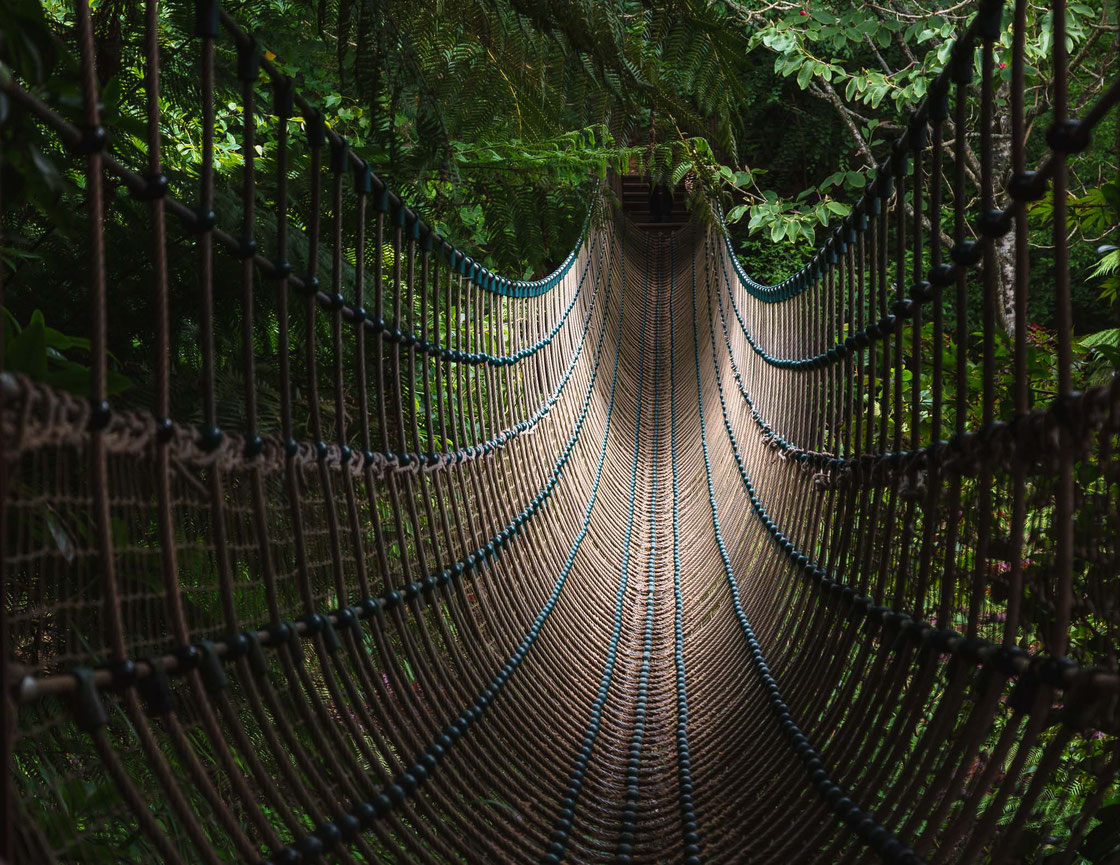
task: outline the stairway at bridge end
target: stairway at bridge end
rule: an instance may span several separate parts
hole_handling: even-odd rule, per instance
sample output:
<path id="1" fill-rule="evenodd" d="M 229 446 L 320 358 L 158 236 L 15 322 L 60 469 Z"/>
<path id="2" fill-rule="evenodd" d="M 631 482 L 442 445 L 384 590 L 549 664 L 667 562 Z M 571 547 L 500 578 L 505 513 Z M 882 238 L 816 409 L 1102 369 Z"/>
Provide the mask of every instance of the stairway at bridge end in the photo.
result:
<path id="1" fill-rule="evenodd" d="M 620 196 L 623 212 L 643 231 L 653 234 L 667 234 L 677 231 L 688 222 L 689 216 L 685 205 L 686 195 L 683 185 L 678 185 L 673 189 L 671 210 L 664 219 L 658 220 L 654 212 L 651 186 L 647 177 L 639 174 L 627 174 L 620 177 Z"/>

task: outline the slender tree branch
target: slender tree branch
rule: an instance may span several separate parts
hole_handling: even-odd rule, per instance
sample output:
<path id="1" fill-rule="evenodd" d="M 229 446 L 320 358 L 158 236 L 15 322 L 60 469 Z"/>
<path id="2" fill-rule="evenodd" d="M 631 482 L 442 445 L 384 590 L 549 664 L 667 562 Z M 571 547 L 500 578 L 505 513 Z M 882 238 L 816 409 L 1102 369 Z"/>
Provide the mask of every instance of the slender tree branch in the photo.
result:
<path id="1" fill-rule="evenodd" d="M 875 168 L 877 161 L 871 151 L 867 142 L 856 126 L 849 112 L 831 83 L 818 78 L 818 88 L 817 95 L 829 102 L 835 109 L 856 145 L 858 151 L 861 155 L 869 168 Z"/>

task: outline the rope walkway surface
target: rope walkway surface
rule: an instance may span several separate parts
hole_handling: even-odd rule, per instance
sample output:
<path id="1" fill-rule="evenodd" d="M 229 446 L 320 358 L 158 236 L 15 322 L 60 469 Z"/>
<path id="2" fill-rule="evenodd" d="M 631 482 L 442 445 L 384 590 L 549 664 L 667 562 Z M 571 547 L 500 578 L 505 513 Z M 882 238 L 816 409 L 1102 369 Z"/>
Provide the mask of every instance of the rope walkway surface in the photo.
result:
<path id="1" fill-rule="evenodd" d="M 1119 634 L 1120 381 L 1075 391 L 1065 217 L 1067 164 L 1120 97 L 1120 80 L 1078 119 L 1069 116 L 1062 0 L 1054 3 L 1055 124 L 1038 170 L 1028 171 L 1022 98 L 1024 0 L 1008 10 L 1012 36 L 1012 176 L 1006 201 L 986 157 L 976 179 L 963 169 L 966 144 L 990 155 L 999 4 L 986 0 L 860 201 L 803 269 L 770 287 L 745 274 L 720 224 L 646 233 L 610 201 L 612 178 L 593 196 L 580 244 L 550 277 L 527 283 L 495 275 L 438 235 L 396 197 L 215 0 L 197 4 L 202 168 L 192 185 L 162 173 L 157 3 L 146 4 L 146 150 L 117 148 L 101 124 L 89 2 L 75 2 L 84 109 L 79 121 L 4 74 L 0 96 L 51 130 L 85 175 L 92 400 L 8 371 L 0 374 L 3 513 L 4 844 L 0 856 L 14 863 L 597 862 L 1090 863 L 1114 824 L 1120 759 L 1120 675 L 1115 638 L 1091 652 L 1071 634 Z M 154 378 L 148 405 L 107 401 L 116 264 L 104 253 L 114 208 L 146 211 L 150 293 Z M 1027 356 L 1028 200 L 1053 197 L 1058 396 L 1040 399 Z M 243 170 L 237 223 L 217 219 L 214 108 L 231 59 L 241 96 Z M 172 315 L 198 321 L 198 415 L 179 415 L 172 361 Z M 237 322 L 243 429 L 219 429 L 217 331 Z M 997 238 L 1014 233 L 1015 334 L 997 359 Z M 196 254 L 197 291 L 187 312 L 168 287 L 169 237 Z M 266 127 L 277 143 L 273 173 L 258 170 L 253 144 Z M 984 376 L 972 393 L 965 350 L 947 352 L 945 333 L 974 348 Z M 984 293 L 979 320 L 967 305 L 970 284 Z M 1011 386 L 996 388 L 996 364 L 1007 364 Z"/>

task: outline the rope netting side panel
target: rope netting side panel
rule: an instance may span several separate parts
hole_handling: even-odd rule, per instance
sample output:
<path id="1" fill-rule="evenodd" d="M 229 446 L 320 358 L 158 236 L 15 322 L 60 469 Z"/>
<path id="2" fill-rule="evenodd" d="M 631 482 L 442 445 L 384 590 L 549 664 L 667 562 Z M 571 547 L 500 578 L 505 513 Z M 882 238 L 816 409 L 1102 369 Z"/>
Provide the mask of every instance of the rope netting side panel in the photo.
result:
<path id="1" fill-rule="evenodd" d="M 647 236 L 595 197 L 581 242 L 549 278 L 521 283 L 490 272 L 438 236 L 375 175 L 251 37 L 214 3 L 202 0 L 190 45 L 199 66 L 201 168 L 188 180 L 164 176 L 158 5 L 147 3 L 143 42 L 146 137 L 102 128 L 90 7 L 75 3 L 83 108 L 53 107 L 8 75 L 0 93 L 65 147 L 84 194 L 90 238 L 73 256 L 90 312 L 90 400 L 9 371 L 0 375 L 4 470 L 5 845 L 12 862 L 720 862 L 1091 862 L 1116 825 L 1120 678 L 1117 674 L 1120 387 L 1076 382 L 1066 325 L 1057 343 L 1058 397 L 1039 393 L 1026 355 L 1027 198 L 1046 194 L 1064 208 L 1066 161 L 1120 97 L 1120 84 L 1072 121 L 1061 62 L 1052 152 L 1028 173 L 1022 101 L 1013 99 L 1011 202 L 982 158 L 992 145 L 993 51 L 1003 7 L 987 3 L 855 211 L 805 269 L 774 287 L 749 279 L 717 230 L 693 225 L 666 237 Z M 241 110 L 239 185 L 225 190 L 216 167 L 215 100 L 236 98 Z M 112 394 L 113 340 L 139 338 L 152 348 L 150 387 Z M 1014 331 L 1005 352 L 997 326 L 996 237 L 1015 234 Z M 150 331 L 122 334 L 113 321 L 114 287 L 132 279 L 148 287 Z M 149 255 L 139 274 L 106 255 L 105 234 L 141 223 Z M 1058 319 L 1068 325 L 1070 282 L 1064 230 L 1055 231 Z M 940 335 L 954 333 L 984 372 L 973 394 L 966 351 L 949 354 Z M 193 280 L 184 298 L 170 264 L 185 245 Z M 969 287 L 982 287 L 982 315 L 970 322 Z M 1021 82 L 1025 58 L 1016 35 L 1011 77 Z M 964 203 L 976 199 L 984 215 L 975 231 Z M 997 364 L 1009 366 L 1011 387 L 995 388 Z M 1022 33 L 1023 2 L 1010 13 L 1012 35 Z M 964 152 L 981 154 L 980 173 L 965 171 Z"/>
<path id="2" fill-rule="evenodd" d="M 1054 115 L 1043 160 L 1028 171 L 1023 99 L 1025 4 L 1005 11 L 987 3 L 952 49 L 951 59 L 850 216 L 804 269 L 776 285 L 762 285 L 745 274 L 725 242 L 713 243 L 698 327 L 713 340 L 713 376 L 726 437 L 716 464 L 737 466 L 738 477 L 716 478 L 730 502 L 747 495 L 749 529 L 737 548 L 752 573 L 747 591 L 763 644 L 776 645 L 775 683 L 791 679 L 794 697 L 780 714 L 812 778 L 839 818 L 889 860 L 902 842 L 931 862 L 1090 861 L 1115 855 L 1117 743 L 1117 491 L 1114 465 L 1120 392 L 1115 371 L 1095 382 L 1073 364 L 1066 175 L 1096 127 L 1120 99 L 1119 80 L 1077 118 L 1071 117 L 1064 45 L 1054 47 Z M 1053 208 L 1054 300 L 1059 331 L 1053 357 L 1041 365 L 1028 354 L 1029 201 L 1046 198 Z M 1011 31 L 1011 114 L 997 129 L 995 48 Z M 1012 154 L 1012 177 L 995 177 L 990 156 L 998 136 Z M 851 838 L 830 841 L 823 861 L 857 861 Z M 1015 265 L 1008 286 L 995 247 L 1008 237 Z M 1064 6 L 1052 5 L 1055 39 L 1064 38 Z M 1013 311 L 1013 327 L 1000 330 L 1001 304 Z M 753 535 L 761 535 L 771 554 L 760 554 Z"/>
<path id="3" fill-rule="evenodd" d="M 7 669 L 22 677 L 9 783 L 18 801 L 6 825 L 16 861 L 310 862 L 323 854 L 344 861 L 510 858 L 528 842 L 503 824 L 529 798 L 525 778 L 548 776 L 566 743 L 533 736 L 521 718 L 554 718 L 555 706 L 536 690 L 548 678 L 515 669 L 543 663 L 531 649 L 564 581 L 557 569 L 580 529 L 566 514 L 584 507 L 604 416 L 598 397 L 618 353 L 621 260 L 615 235 L 597 226 L 551 277 L 532 284 L 499 279 L 438 238 L 357 159 L 251 40 L 213 5 L 201 10 L 198 36 L 203 164 L 196 188 L 178 188 L 162 174 L 156 6 L 150 3 L 146 26 L 148 145 L 144 164 L 131 165 L 100 131 L 92 56 L 85 52 L 85 115 L 75 124 L 6 77 L 6 97 L 86 156 L 92 260 L 74 262 L 92 273 L 93 399 L 84 401 L 15 374 L 3 377 L 6 466 L 5 607 Z M 112 286 L 126 277 L 102 251 L 115 208 L 147 210 L 154 379 L 150 405 L 106 402 Z M 213 103 L 234 58 L 244 112 L 242 189 L 236 222 L 216 221 Z M 200 390 L 184 402 L 174 369 L 173 316 L 186 314 L 197 324 Z M 197 284 L 186 309 L 173 312 L 166 252 L 172 241 L 195 246 Z M 514 689 L 525 693 L 489 724 L 511 751 L 500 755 L 469 741 L 489 705 Z M 244 383 L 231 429 L 217 382 L 231 347 Z M 256 165 L 253 143 L 268 134 L 276 145 L 269 165 Z M 76 18 L 83 51 L 92 47 L 89 10 L 83 3 Z M 232 316 L 241 344 L 218 346 Z M 438 766 L 441 787 L 414 795 Z M 271 97 L 271 116 L 256 107 Z"/>

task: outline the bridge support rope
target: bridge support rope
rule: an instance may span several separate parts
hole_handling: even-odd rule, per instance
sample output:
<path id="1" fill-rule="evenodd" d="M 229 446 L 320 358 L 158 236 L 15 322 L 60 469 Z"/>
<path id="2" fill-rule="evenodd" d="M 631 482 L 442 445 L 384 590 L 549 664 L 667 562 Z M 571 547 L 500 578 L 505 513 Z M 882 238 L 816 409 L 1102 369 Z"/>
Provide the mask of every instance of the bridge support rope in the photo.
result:
<path id="1" fill-rule="evenodd" d="M 1067 165 L 1120 97 L 1117 82 L 1079 120 L 1069 118 L 1066 80 L 1048 155 L 1029 173 L 1021 103 L 1013 100 L 1015 173 L 1003 204 L 989 170 L 973 180 L 943 144 L 991 146 L 1001 4 L 986 0 L 860 201 L 803 269 L 770 286 L 745 273 L 721 228 L 688 221 L 651 237 L 594 193 L 580 243 L 549 277 L 519 282 L 489 271 L 438 234 L 397 197 L 216 0 L 197 0 L 203 168 L 192 182 L 162 176 L 158 5 L 145 16 L 147 153 L 115 147 L 101 125 L 89 0 L 76 0 L 83 110 L 78 123 L 9 74 L 0 75 L 0 96 L 58 138 L 59 157 L 83 175 L 91 243 L 74 271 L 88 273 L 92 400 L 12 370 L 0 371 L 3 530 L 4 859 L 17 863 L 605 862 L 948 863 L 1039 861 L 1096 865 L 1114 844 L 1120 743 L 1118 644 L 1120 378 L 1078 384 L 1068 331 L 1058 335 L 1058 396 L 1045 404 L 1024 344 L 1029 265 L 1026 200 L 1048 194 L 1065 207 Z M 213 104 L 228 96 L 243 105 L 241 208 L 235 223 L 218 223 Z M 1018 266 L 1008 394 L 996 388 L 995 242 L 1013 229 Z M 110 398 L 109 373 L 118 341 L 153 346 L 151 382 Z M 105 256 L 107 233 L 148 225 L 151 268 L 129 269 Z M 116 290 L 152 300 L 144 332 L 123 332 L 112 317 Z M 1013 4 L 1012 80 L 1022 80 L 1025 0 Z M 200 335 L 197 360 L 175 350 L 184 328 Z M 1068 318 L 1070 274 L 1058 266 L 1056 300 Z M 220 68 L 231 45 L 238 57 L 233 79 Z M 1064 231 L 1056 232 L 1057 262 L 1069 261 Z M 970 394 L 969 363 L 986 373 Z M 984 211 L 971 233 L 969 201 Z M 254 156 L 267 139 L 272 165 Z"/>

